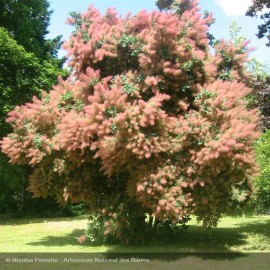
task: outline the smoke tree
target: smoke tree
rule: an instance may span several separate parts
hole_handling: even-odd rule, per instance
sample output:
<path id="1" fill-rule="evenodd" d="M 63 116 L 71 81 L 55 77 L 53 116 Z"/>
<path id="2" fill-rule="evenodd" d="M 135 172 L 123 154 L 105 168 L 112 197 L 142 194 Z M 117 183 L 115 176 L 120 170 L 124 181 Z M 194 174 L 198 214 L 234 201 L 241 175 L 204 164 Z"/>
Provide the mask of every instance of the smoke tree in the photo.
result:
<path id="1" fill-rule="evenodd" d="M 187 216 L 194 215 L 206 226 L 215 226 L 222 213 L 248 199 L 252 191 L 251 177 L 257 172 L 252 144 L 259 134 L 257 130 L 258 115 L 256 110 L 247 110 L 244 98 L 251 90 L 245 84 L 248 78 L 243 65 L 247 58 L 246 42 L 235 46 L 232 42 L 221 41 L 217 44 L 214 52 L 210 51 L 207 35 L 208 27 L 212 20 L 211 14 L 204 19 L 200 14 L 197 1 L 174 1 L 175 10 L 140 12 L 135 16 L 120 17 L 116 11 L 110 7 L 103 16 L 92 5 L 84 14 L 77 14 L 68 20 L 76 29 L 64 46 L 68 53 L 72 76 L 66 80 L 59 79 L 59 83 L 48 93 L 44 92 L 41 99 L 34 97 L 33 101 L 10 112 L 7 121 L 13 126 L 13 132 L 3 139 L 1 146 L 13 164 L 30 164 L 33 168 L 29 189 L 37 197 L 55 196 L 59 203 L 85 201 L 94 212 L 101 214 L 104 227 L 104 236 L 113 236 L 124 242 L 142 240 L 144 232 L 150 230 L 154 217 L 156 222 L 167 222 L 171 224 L 178 224 L 185 221 Z M 150 217 L 150 227 L 145 220 L 146 212 Z"/>

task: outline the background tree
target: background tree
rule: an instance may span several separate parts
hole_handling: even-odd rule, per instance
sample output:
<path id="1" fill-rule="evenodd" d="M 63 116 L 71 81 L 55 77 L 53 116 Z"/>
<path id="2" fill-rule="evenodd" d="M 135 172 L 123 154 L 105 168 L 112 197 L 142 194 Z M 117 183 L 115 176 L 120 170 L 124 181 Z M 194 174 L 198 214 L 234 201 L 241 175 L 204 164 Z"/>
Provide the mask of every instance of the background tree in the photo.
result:
<path id="1" fill-rule="evenodd" d="M 11 37 L 17 41 L 19 45 L 23 46 L 27 52 L 33 52 L 37 58 L 45 59 L 51 56 L 56 57 L 57 52 L 61 45 L 61 36 L 56 37 L 55 39 L 49 40 L 46 39 L 46 35 L 48 34 L 48 28 L 50 20 L 50 16 L 52 12 L 49 8 L 49 2 L 46 0 L 0 0 L 0 26 L 5 28 L 9 33 Z"/>
<path id="2" fill-rule="evenodd" d="M 257 160 L 259 165 L 260 165 L 261 171 L 260 169 L 260 174 L 256 179 L 255 183 L 256 189 L 256 209 L 258 213 L 269 214 L 270 214 L 270 130 L 268 129 L 262 135 L 255 145 L 256 147 Z"/>
<path id="3" fill-rule="evenodd" d="M 265 66 L 258 62 L 253 60 L 253 65 L 250 69 L 252 72 L 252 78 L 249 82 L 250 87 L 252 87 L 253 91 L 249 98 L 249 106 L 252 108 L 259 108 L 260 112 L 260 126 L 263 133 L 255 145 L 257 161 L 260 166 L 260 174 L 256 177 L 254 182 L 256 187 L 256 195 L 254 203 L 256 212 L 263 214 L 269 213 L 270 205 L 270 172 L 269 170 L 270 166 L 269 162 L 270 144 L 269 130 L 270 130 L 270 76 L 269 69 L 265 68 Z"/>
<path id="4" fill-rule="evenodd" d="M 256 107 L 259 108 L 261 115 L 260 120 L 261 118 L 260 124 L 261 122 L 261 128 L 263 131 L 267 131 L 270 127 L 270 89 L 269 85 L 270 81 L 270 75 L 269 73 L 267 77 L 259 76 L 254 76 L 250 82 L 249 81 L 250 87 L 254 88 L 252 95 L 251 94 L 250 106 L 254 108 Z"/>
<path id="5" fill-rule="evenodd" d="M 251 178 L 257 171 L 252 144 L 259 135 L 257 128 L 257 110 L 247 110 L 244 98 L 251 90 L 244 83 L 247 79 L 244 64 L 247 58 L 246 42 L 236 45 L 231 42 L 220 41 L 211 53 L 207 32 L 212 16 L 202 18 L 196 1 L 188 1 L 188 7 L 174 14 L 156 11 L 149 13 L 143 11 L 134 16 L 120 17 L 114 9 L 108 9 L 104 16 L 91 6 L 87 12 L 68 19 L 76 29 L 65 46 L 70 58 L 69 64 L 73 74 L 68 80 L 61 80 L 49 93 L 43 92 L 42 97 L 17 108 L 9 114 L 8 121 L 14 130 L 0 142 L 2 149 L 14 164 L 30 164 L 33 168 L 29 189 L 38 197 L 55 196 L 59 203 L 85 201 L 98 216 L 98 220 L 104 229 L 104 236 L 117 238 L 123 242 L 144 240 L 146 233 L 158 224 L 178 225 L 186 222 L 188 215 L 193 214 L 207 226 L 215 226 L 222 213 L 247 200 L 252 192 Z M 146 212 L 150 216 L 148 224 L 144 221 Z M 181 5 L 182 1 L 174 2 Z"/>
<path id="6" fill-rule="evenodd" d="M 6 115 L 10 110 L 14 109 L 16 105 L 20 105 L 31 100 L 33 95 L 40 96 L 42 89 L 48 91 L 57 80 L 58 75 L 66 76 L 68 72 L 62 69 L 63 59 L 57 59 L 55 58 L 60 45 L 60 36 L 52 40 L 47 40 L 46 37 L 50 14 L 48 1 L 42 0 L 33 1 L 15 0 L 0 0 L 0 136 L 1 138 L 11 131 L 10 127 L 5 121 Z M 27 182 L 27 176 L 24 175 L 28 169 L 24 168 L 14 167 L 8 164 L 7 158 L 2 154 L 0 154 L 0 212 L 7 211 L 7 209 L 17 210 L 23 208 L 18 206 L 20 200 L 24 200 L 24 187 Z"/>
<path id="7" fill-rule="evenodd" d="M 266 36 L 270 41 L 270 1 L 268 0 L 253 0 L 251 5 L 246 13 L 247 16 L 253 17 L 257 17 L 259 16 L 263 21 L 263 23 L 262 24 L 258 26 L 258 35 L 257 33 L 258 38 L 262 38 Z M 269 43 L 268 41 L 267 46 L 270 46 L 270 42 Z"/>
<path id="8" fill-rule="evenodd" d="M 0 136 L 6 135 L 9 127 L 5 122 L 6 114 L 17 105 L 19 105 L 31 100 L 33 95 L 39 96 L 42 90 L 40 89 L 49 90 L 54 82 L 56 81 L 59 74 L 65 74 L 65 72 L 46 61 L 41 62 L 33 53 L 29 53 L 13 39 L 10 36 L 4 28 L 0 28 L 0 61 L 1 65 L 0 74 L 0 124 L 1 128 L 0 132 Z"/>

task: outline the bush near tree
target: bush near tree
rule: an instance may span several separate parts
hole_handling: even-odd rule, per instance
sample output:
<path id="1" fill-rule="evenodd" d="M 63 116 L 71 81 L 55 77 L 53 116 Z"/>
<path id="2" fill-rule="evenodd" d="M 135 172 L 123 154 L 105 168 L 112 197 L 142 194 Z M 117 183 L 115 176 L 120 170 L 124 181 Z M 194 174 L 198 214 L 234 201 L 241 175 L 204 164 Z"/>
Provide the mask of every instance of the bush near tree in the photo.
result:
<path id="1" fill-rule="evenodd" d="M 212 52 L 209 47 L 208 26 L 212 21 L 212 16 L 202 17 L 196 1 L 178 1 L 173 1 L 172 12 L 154 11 L 150 13 L 143 11 L 134 16 L 120 17 L 114 9 L 109 8 L 103 16 L 92 5 L 84 14 L 74 14 L 68 21 L 75 29 L 69 40 L 65 43 L 72 75 L 66 80 L 61 80 L 49 93 L 43 92 L 41 99 L 34 97 L 32 102 L 18 107 L 9 114 L 8 121 L 14 130 L 1 141 L 2 151 L 7 154 L 13 164 L 28 164 L 32 166 L 29 190 L 37 197 L 55 196 L 60 203 L 85 201 L 97 217 L 93 228 L 104 228 L 102 238 L 113 238 L 125 243 L 145 240 L 158 227 L 174 228 L 188 220 L 189 215 L 194 215 L 208 227 L 215 226 L 222 214 L 239 204 L 248 201 L 253 189 L 251 179 L 258 171 L 255 161 L 253 143 L 259 137 L 257 109 L 248 111 L 244 97 L 252 90 L 244 84 L 248 78 L 244 65 L 247 58 L 247 41 L 235 46 L 232 42 L 219 41 Z"/>
<path id="2" fill-rule="evenodd" d="M 267 130 L 260 138 L 255 144 L 257 161 L 261 168 L 259 176 L 255 179 L 256 195 L 255 203 L 257 213 L 270 214 L 270 130 Z"/>

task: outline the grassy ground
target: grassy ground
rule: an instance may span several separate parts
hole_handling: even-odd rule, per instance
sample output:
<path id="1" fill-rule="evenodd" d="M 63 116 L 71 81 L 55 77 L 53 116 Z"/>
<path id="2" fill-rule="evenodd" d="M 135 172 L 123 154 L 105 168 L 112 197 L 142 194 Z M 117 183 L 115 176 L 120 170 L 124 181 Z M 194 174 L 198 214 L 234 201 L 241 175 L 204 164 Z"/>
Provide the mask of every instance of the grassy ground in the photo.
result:
<path id="1" fill-rule="evenodd" d="M 162 269 L 165 267 L 169 269 L 242 269 L 259 270 L 270 269 L 270 255 L 266 252 L 270 252 L 270 216 L 262 216 L 260 217 L 250 217 L 246 218 L 226 217 L 222 218 L 217 228 L 208 230 L 203 228 L 193 220 L 190 223 L 190 228 L 176 241 L 172 241 L 165 243 L 156 243 L 140 246 L 123 246 L 119 245 L 111 246 L 95 246 L 89 241 L 79 245 L 77 238 L 82 234 L 87 224 L 87 219 L 83 217 L 79 218 L 55 219 L 2 219 L 0 223 L 0 269 L 6 270 L 11 269 L 17 269 L 15 263 L 1 263 L 6 258 L 4 253 L 25 252 L 39 252 L 39 256 L 46 256 L 50 253 L 60 252 L 61 263 L 52 268 L 47 265 L 40 264 L 35 268 L 29 268 L 29 265 L 25 264 L 20 265 L 20 269 L 37 269 L 41 270 L 52 269 L 66 269 L 68 263 L 63 263 L 64 257 L 69 256 L 78 256 L 74 258 L 83 258 L 92 256 L 94 260 L 97 253 L 105 258 L 115 258 L 115 254 L 126 253 L 120 256 L 130 261 L 131 257 L 139 253 L 141 257 L 150 259 L 150 263 L 140 264 L 142 263 L 119 263 L 114 265 L 106 263 L 96 263 L 93 268 L 89 264 L 76 262 L 69 262 L 67 269 Z"/>
<path id="2" fill-rule="evenodd" d="M 87 223 L 87 219 L 83 217 L 79 218 L 45 219 L 22 219 L 0 220 L 0 251 L 3 252 L 105 252 L 109 251 L 122 252 L 150 252 L 241 252 L 270 252 L 270 216 L 262 216 L 260 217 L 247 217 L 249 218 L 226 217 L 222 218 L 217 228 L 211 229 L 205 229 L 193 219 L 190 223 L 190 227 L 179 240 L 173 242 L 161 244 L 159 243 L 141 246 L 96 246 L 87 241 L 82 245 L 77 242 L 77 238 L 82 235 Z"/>

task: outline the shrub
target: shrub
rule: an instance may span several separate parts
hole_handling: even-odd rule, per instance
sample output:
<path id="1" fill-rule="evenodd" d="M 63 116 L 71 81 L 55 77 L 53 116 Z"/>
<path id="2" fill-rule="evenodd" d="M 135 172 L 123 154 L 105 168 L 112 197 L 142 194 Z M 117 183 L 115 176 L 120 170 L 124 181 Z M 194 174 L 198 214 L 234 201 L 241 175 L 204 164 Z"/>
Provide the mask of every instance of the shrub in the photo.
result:
<path id="1" fill-rule="evenodd" d="M 8 122 L 12 125 L 14 131 L 2 140 L 2 149 L 14 164 L 30 164 L 34 169 L 30 179 L 29 189 L 37 197 L 55 196 L 59 203 L 84 201 L 92 211 L 102 216 L 105 236 L 116 238 L 125 243 L 142 241 L 158 223 L 183 224 L 192 213 L 207 226 L 215 226 L 221 215 L 233 206 L 247 201 L 252 191 L 251 177 L 257 172 L 252 144 L 259 135 L 257 128 L 257 110 L 247 110 L 244 97 L 252 90 L 243 85 L 248 76 L 243 65 L 247 57 L 245 48 L 246 44 L 234 45 L 230 42 L 220 41 L 215 48 L 215 52 L 210 51 L 207 33 L 211 15 L 202 19 L 196 1 L 190 1 L 185 10 L 176 13 L 155 11 L 148 13 L 143 11 L 134 16 L 119 17 L 115 9 L 108 9 L 104 16 L 91 6 L 86 13 L 68 19 L 75 27 L 75 31 L 65 45 L 70 59 L 69 65 L 74 73 L 68 80 L 60 80 L 49 94 L 44 92 L 41 99 L 33 98 L 33 102 L 17 108 L 9 114 Z M 148 224 L 145 220 L 146 212 L 150 217 Z"/>

